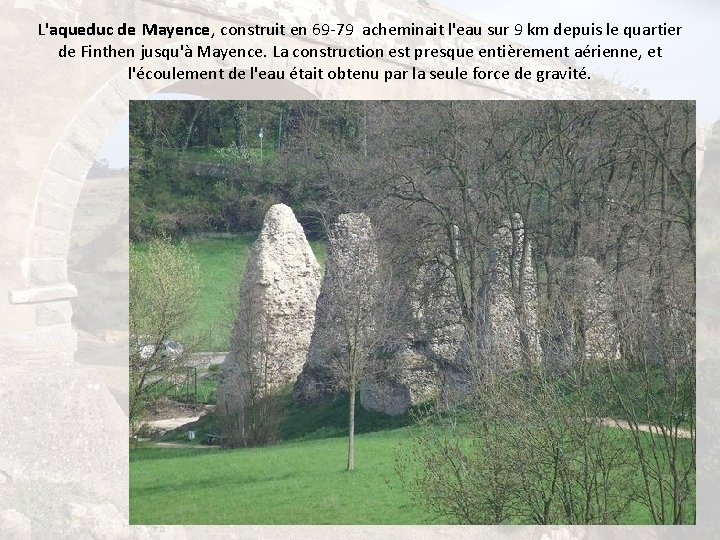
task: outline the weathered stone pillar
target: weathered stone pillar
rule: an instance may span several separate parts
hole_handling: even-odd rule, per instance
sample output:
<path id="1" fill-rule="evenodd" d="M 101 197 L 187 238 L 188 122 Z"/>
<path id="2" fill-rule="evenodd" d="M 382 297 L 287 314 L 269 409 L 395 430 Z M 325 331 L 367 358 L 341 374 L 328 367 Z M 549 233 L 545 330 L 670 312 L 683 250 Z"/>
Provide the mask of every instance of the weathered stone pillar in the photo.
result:
<path id="1" fill-rule="evenodd" d="M 321 275 L 320 267 L 292 210 L 283 203 L 270 207 L 265 217 L 262 230 L 251 251 L 239 295 L 239 309 L 233 332 L 231 349 L 223 363 L 218 386 L 218 410 L 237 410 L 248 392 L 262 393 L 268 389 L 277 388 L 295 380 L 301 371 L 307 355 L 315 317 L 315 306 L 320 287 Z"/>
<path id="2" fill-rule="evenodd" d="M 339 215 L 337 222 L 330 228 L 325 274 L 317 304 L 315 323 L 307 361 L 294 387 L 293 398 L 296 403 L 309 404 L 333 398 L 346 389 L 335 363 L 346 354 L 343 334 L 349 330 L 347 321 L 341 321 L 342 308 L 347 307 L 347 313 L 353 315 L 363 311 L 363 304 L 372 305 L 376 291 L 372 289 L 371 283 L 377 270 L 378 260 L 373 229 L 368 217 L 360 213 Z M 347 294 L 349 288 L 358 292 L 357 298 Z M 357 290 L 358 285 L 364 288 L 367 284 L 368 290 Z M 356 302 L 351 306 L 342 306 L 346 302 Z"/>
<path id="3" fill-rule="evenodd" d="M 566 261 L 555 271 L 557 292 L 549 323 L 546 351 L 547 362 L 554 368 L 562 370 L 573 369 L 582 369 L 588 366 L 620 359 L 618 328 L 613 316 L 612 307 L 613 299 L 602 269 L 594 258 L 583 256 Z"/>
<path id="4" fill-rule="evenodd" d="M 538 311 L 537 280 L 532 262 L 532 249 L 521 218 L 519 214 L 515 214 L 511 223 L 506 223 L 494 236 L 494 245 L 489 277 L 482 294 L 482 302 L 479 326 L 480 352 L 486 363 L 486 369 L 504 371 L 518 369 L 532 369 L 541 362 L 541 351 L 538 327 Z"/>

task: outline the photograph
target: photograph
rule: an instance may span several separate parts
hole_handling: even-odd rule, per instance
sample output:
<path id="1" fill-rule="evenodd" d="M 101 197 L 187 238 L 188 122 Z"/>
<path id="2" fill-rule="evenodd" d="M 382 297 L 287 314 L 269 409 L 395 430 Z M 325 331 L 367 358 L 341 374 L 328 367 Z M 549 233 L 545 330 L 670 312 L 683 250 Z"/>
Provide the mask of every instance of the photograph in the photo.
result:
<path id="1" fill-rule="evenodd" d="M 179 99 L 129 101 L 129 521 L 131 525 L 479 525 L 687 525 L 696 523 L 696 102 L 672 100 L 328 101 L 229 101 L 194 99 L 180 93 Z"/>

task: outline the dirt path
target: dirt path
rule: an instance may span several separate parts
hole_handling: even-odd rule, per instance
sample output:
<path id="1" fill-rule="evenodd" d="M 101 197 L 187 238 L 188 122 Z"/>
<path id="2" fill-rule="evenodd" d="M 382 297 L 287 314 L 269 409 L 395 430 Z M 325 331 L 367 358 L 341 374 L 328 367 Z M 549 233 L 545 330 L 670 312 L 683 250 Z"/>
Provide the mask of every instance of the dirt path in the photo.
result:
<path id="1" fill-rule="evenodd" d="M 143 423 L 155 430 L 169 431 L 190 423 L 195 422 L 200 418 L 200 414 L 196 416 L 182 417 L 178 417 L 146 421 Z"/>
<path id="2" fill-rule="evenodd" d="M 200 418 L 200 414 L 196 416 L 177 417 L 146 421 L 144 423 L 154 431 L 166 432 L 196 421 Z M 629 430 L 631 425 L 626 421 L 607 417 L 598 419 L 601 424 L 610 427 L 614 427 Z M 168 448 L 212 448 L 212 446 L 192 445 L 179 443 L 161 442 L 156 442 L 156 446 Z M 640 431 L 656 434 L 660 434 L 656 427 L 646 424 L 639 424 L 638 427 Z M 689 430 L 685 429 L 678 429 L 678 436 L 681 438 L 690 438 L 691 434 Z"/>
<path id="3" fill-rule="evenodd" d="M 630 430 L 630 425 L 627 421 L 611 418 L 599 418 L 600 423 L 606 426 L 613 427 Z M 641 431 L 661 435 L 658 429 L 654 426 L 646 424 L 638 424 L 638 429 Z M 690 438 L 691 434 L 689 430 L 680 428 L 677 431 L 679 438 Z"/>
<path id="4" fill-rule="evenodd" d="M 171 448 L 194 449 L 218 449 L 218 446 L 206 445 L 189 444 L 168 442 L 156 442 L 152 444 L 157 447 L 166 448 Z"/>
<path id="5" fill-rule="evenodd" d="M 222 364 L 228 353 L 226 352 L 199 352 L 190 354 L 188 364 L 187 365 L 205 369 L 214 364 Z"/>

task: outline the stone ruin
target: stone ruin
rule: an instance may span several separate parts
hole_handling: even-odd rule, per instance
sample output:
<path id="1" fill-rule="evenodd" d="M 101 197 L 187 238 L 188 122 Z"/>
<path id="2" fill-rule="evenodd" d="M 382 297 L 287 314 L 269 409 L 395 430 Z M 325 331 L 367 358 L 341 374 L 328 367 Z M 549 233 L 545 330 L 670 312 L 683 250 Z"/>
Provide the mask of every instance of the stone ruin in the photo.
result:
<path id="1" fill-rule="evenodd" d="M 464 336 L 454 279 L 447 261 L 430 260 L 419 267 L 409 294 L 409 309 L 413 319 L 412 334 L 409 338 L 416 346 L 420 345 L 427 349 L 427 353 L 437 358 L 452 359 L 456 358 L 462 347 Z"/>
<path id="2" fill-rule="evenodd" d="M 647 354 L 647 359 L 654 365 L 663 367 L 667 378 L 672 377 L 678 368 L 692 368 L 695 360 L 695 354 L 696 340 L 695 336 L 696 320 L 691 311 L 666 295 L 663 308 L 645 316 L 645 321 L 641 322 L 645 327 L 645 350 Z"/>
<path id="3" fill-rule="evenodd" d="M 362 406 L 367 409 L 392 415 L 404 414 L 414 405 L 437 399 L 442 393 L 443 381 L 461 356 L 465 335 L 457 303 L 454 279 L 448 268 L 447 261 L 441 261 L 417 252 L 416 259 L 422 261 L 405 292 L 407 296 L 407 304 L 404 308 L 410 316 L 409 333 L 398 340 L 399 344 L 393 355 L 377 373 L 362 384 L 360 396 Z"/>
<path id="4" fill-rule="evenodd" d="M 473 378 L 486 372 L 538 368 L 543 358 L 538 320 L 537 278 L 532 262 L 532 249 L 521 218 L 515 213 L 511 223 L 506 223 L 494 235 L 488 276 L 481 291 L 481 311 L 477 328 L 479 367 L 472 367 L 467 336 L 457 308 L 453 279 L 440 260 L 429 258 L 417 268 L 405 290 L 404 310 L 411 320 L 406 335 L 392 337 L 371 370 L 364 376 L 360 386 L 360 400 L 363 408 L 392 415 L 403 414 L 413 405 L 440 397 L 448 405 L 472 391 Z M 337 306 L 349 273 L 361 271 L 365 279 L 377 270 L 377 251 L 370 221 L 363 214 L 345 214 L 330 231 L 327 271 L 318 300 L 318 310 L 308 358 L 294 388 L 293 397 L 297 404 L 313 404 L 336 397 L 346 388 L 333 363 L 341 346 Z M 597 263 L 589 257 L 581 257 L 565 264 L 557 273 L 563 304 L 557 306 L 552 326 L 557 332 L 544 341 L 546 360 L 551 366 L 566 362 L 580 354 L 585 362 L 619 358 L 618 332 L 611 313 L 612 298 Z M 570 321 L 575 321 L 582 327 L 569 328 Z"/>
<path id="5" fill-rule="evenodd" d="M 315 308 L 321 281 L 321 269 L 292 210 L 284 204 L 276 204 L 268 210 L 259 236 L 252 247 L 239 295 L 239 309 L 233 332 L 231 349 L 222 365 L 218 385 L 218 410 L 235 411 L 241 404 L 244 393 L 253 389 L 261 393 L 269 389 L 278 388 L 295 380 L 301 371 L 307 355 L 315 317 Z"/>
<path id="6" fill-rule="evenodd" d="M 317 302 L 316 318 L 307 360 L 294 387 L 293 398 L 297 404 L 313 404 L 333 398 L 346 389 L 337 361 L 344 356 L 345 345 L 342 337 L 347 330 L 342 321 L 343 317 L 360 314 L 364 320 L 367 339 L 371 338 L 373 324 L 367 316 L 374 304 L 378 293 L 376 278 L 378 259 L 374 233 L 369 217 L 361 213 L 341 214 L 328 232 L 328 243 L 325 274 Z"/>
<path id="7" fill-rule="evenodd" d="M 559 266 L 555 273 L 556 296 L 552 309 L 545 348 L 548 365 L 553 369 L 562 370 L 616 360 L 620 359 L 619 332 L 612 313 L 613 303 L 611 291 L 603 272 L 596 260 L 592 257 L 582 256 L 566 261 Z"/>
<path id="8" fill-rule="evenodd" d="M 334 398 L 347 389 L 336 364 L 338 358 L 342 358 L 344 345 L 341 335 L 346 331 L 341 322 L 344 304 L 354 300 L 347 295 L 359 282 L 366 291 L 368 310 L 374 309 L 381 304 L 392 304 L 372 297 L 376 295 L 393 294 L 379 289 L 376 275 L 378 264 L 377 246 L 371 222 L 364 214 L 342 214 L 329 232 L 326 272 L 318 299 L 315 326 L 307 362 L 294 388 L 293 397 L 297 404 L 312 404 Z M 411 405 L 431 399 L 438 394 L 440 376 L 431 351 L 433 347 L 447 347 L 436 338 L 441 333 L 430 330 L 430 311 L 435 307 L 426 302 L 425 324 L 420 332 L 424 345 L 415 347 L 412 336 L 398 336 L 388 327 L 399 314 L 392 315 L 393 321 L 375 321 L 374 315 L 366 320 L 372 346 L 383 350 L 383 354 L 371 360 L 372 364 L 365 372 L 360 383 L 360 400 L 363 408 L 393 415 L 405 413 Z M 385 326 L 374 330 L 374 324 Z M 351 306 L 350 313 L 356 312 Z"/>
<path id="9" fill-rule="evenodd" d="M 361 390 L 361 402 L 365 408 L 389 414 L 403 414 L 411 405 L 440 397 L 445 404 L 452 404 L 472 391 L 474 379 L 489 370 L 508 371 L 539 366 L 542 358 L 538 320 L 537 278 L 532 263 L 532 249 L 525 237 L 525 228 L 519 215 L 515 214 L 512 221 L 499 229 L 495 235 L 488 277 L 481 291 L 481 310 L 477 330 L 479 367 L 473 365 L 468 338 L 458 308 L 453 278 L 439 261 L 421 266 L 410 292 L 410 308 L 414 321 L 412 335 L 408 336 L 408 344 L 400 349 L 385 369 L 363 383 Z"/>
<path id="10" fill-rule="evenodd" d="M 484 364 L 483 369 L 505 371 L 520 369 L 532 369 L 540 364 L 542 356 L 538 326 L 538 308 L 537 281 L 532 261 L 532 249 L 520 215 L 515 213 L 511 223 L 504 224 L 493 237 L 493 248 L 488 279 L 481 293 L 481 313 L 479 319 L 479 353 Z"/>
<path id="11" fill-rule="evenodd" d="M 427 352 L 408 347 L 396 352 L 391 360 L 385 363 L 382 369 L 362 381 L 360 392 L 360 402 L 365 409 L 391 415 L 406 414 L 411 406 L 435 399 L 439 395 L 441 377 L 439 366 Z"/>

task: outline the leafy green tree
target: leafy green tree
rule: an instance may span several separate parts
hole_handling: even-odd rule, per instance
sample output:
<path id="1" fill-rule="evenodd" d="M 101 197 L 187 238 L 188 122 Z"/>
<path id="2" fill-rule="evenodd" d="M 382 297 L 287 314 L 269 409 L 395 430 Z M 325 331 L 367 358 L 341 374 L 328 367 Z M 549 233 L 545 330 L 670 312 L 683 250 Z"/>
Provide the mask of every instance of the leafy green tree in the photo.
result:
<path id="1" fill-rule="evenodd" d="M 148 403 L 157 396 L 158 388 L 164 387 L 184 366 L 191 344 L 185 344 L 182 350 L 168 350 L 165 344 L 174 337 L 190 321 L 198 296 L 201 280 L 199 265 L 186 243 L 173 244 L 168 238 L 161 237 L 151 241 L 146 250 L 141 251 L 136 245 L 131 244 L 129 262 L 129 319 L 130 339 L 129 356 L 130 378 L 129 410 L 131 434 L 136 430 Z"/>

